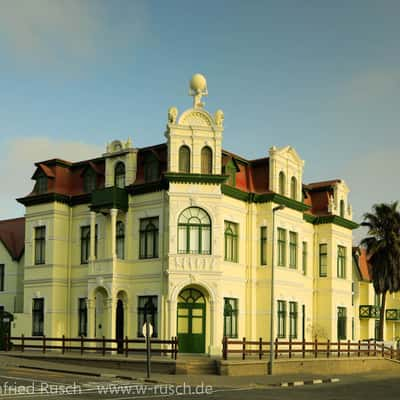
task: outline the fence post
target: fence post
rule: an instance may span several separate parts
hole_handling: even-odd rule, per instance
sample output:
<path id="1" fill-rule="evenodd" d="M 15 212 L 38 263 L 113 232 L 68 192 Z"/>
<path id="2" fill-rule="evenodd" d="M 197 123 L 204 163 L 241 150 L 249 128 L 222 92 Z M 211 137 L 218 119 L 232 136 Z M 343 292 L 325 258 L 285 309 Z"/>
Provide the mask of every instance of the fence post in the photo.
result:
<path id="1" fill-rule="evenodd" d="M 377 354 L 377 347 L 376 338 L 374 341 L 374 355 L 376 358 Z"/>
<path id="2" fill-rule="evenodd" d="M 390 352 L 390 359 L 393 359 L 393 345 L 391 345 Z"/>
<path id="3" fill-rule="evenodd" d="M 338 341 L 337 344 L 338 342 L 337 346 L 338 356 L 339 358 L 341 354 L 340 342 L 340 340 L 338 337 Z"/>
<path id="4" fill-rule="evenodd" d="M 368 339 L 368 348 L 367 355 L 369 358 L 370 354 L 370 339 Z"/>
<path id="5" fill-rule="evenodd" d="M 381 352 L 382 357 L 386 356 L 385 355 L 385 348 L 384 343 L 382 343 L 382 347 Z"/>
<path id="6" fill-rule="evenodd" d="M 350 356 L 350 340 L 348 340 L 347 345 L 347 354 L 349 358 Z"/>
<path id="7" fill-rule="evenodd" d="M 289 337 L 289 358 L 292 358 L 292 339 L 293 338 Z"/>
<path id="8" fill-rule="evenodd" d="M 361 342 L 362 341 L 358 340 L 358 357 L 360 357 L 361 353 Z"/>
<path id="9" fill-rule="evenodd" d="M 327 358 L 331 357 L 330 356 L 330 341 L 328 338 L 327 343 Z"/>
<path id="10" fill-rule="evenodd" d="M 222 348 L 222 354 L 223 360 L 227 360 L 228 350 L 227 348 L 228 344 L 227 342 L 228 340 L 227 336 L 224 336 L 222 342 L 223 347 Z"/>
<path id="11" fill-rule="evenodd" d="M 302 358 L 305 358 L 306 346 L 305 342 L 305 338 L 303 336 L 302 345 Z"/>
<path id="12" fill-rule="evenodd" d="M 128 357 L 129 347 L 128 336 L 125 336 L 125 356 Z"/>
<path id="13" fill-rule="evenodd" d="M 102 339 L 102 355 L 105 356 L 105 346 L 106 348 L 105 336 L 103 336 Z"/>
<path id="14" fill-rule="evenodd" d="M 81 334 L 80 340 L 81 338 L 80 343 L 80 349 L 81 355 L 83 354 L 84 346 L 84 339 L 82 335 Z"/>
<path id="15" fill-rule="evenodd" d="M 275 359 L 279 358 L 278 357 L 278 338 L 276 338 L 275 341 Z M 270 351 L 272 350 L 271 348 Z"/>
<path id="16" fill-rule="evenodd" d="M 21 337 L 21 352 L 24 352 L 24 343 L 25 337 L 24 339 L 24 334 L 22 334 Z"/>
<path id="17" fill-rule="evenodd" d="M 315 338 L 314 347 L 314 357 L 317 358 L 318 356 L 318 340 L 319 339 Z"/>
<path id="18" fill-rule="evenodd" d="M 9 336 L 6 334 L 4 338 L 5 342 L 4 341 L 5 345 L 5 351 L 8 351 L 9 343 Z"/>
<path id="19" fill-rule="evenodd" d="M 175 337 L 175 360 L 177 359 L 177 355 L 179 350 L 178 343 L 178 339 L 176 335 Z"/>
<path id="20" fill-rule="evenodd" d="M 43 353 L 47 352 L 46 351 L 46 337 L 47 336 L 43 335 Z"/>
<path id="21" fill-rule="evenodd" d="M 62 354 L 65 354 L 65 336 L 63 333 L 62 338 Z"/>
<path id="22" fill-rule="evenodd" d="M 262 339 L 260 336 L 259 341 L 259 358 L 261 361 L 263 353 L 262 348 Z"/>
<path id="23" fill-rule="evenodd" d="M 243 337 L 242 353 L 242 359 L 245 360 L 246 354 L 246 339 L 247 338 Z"/>

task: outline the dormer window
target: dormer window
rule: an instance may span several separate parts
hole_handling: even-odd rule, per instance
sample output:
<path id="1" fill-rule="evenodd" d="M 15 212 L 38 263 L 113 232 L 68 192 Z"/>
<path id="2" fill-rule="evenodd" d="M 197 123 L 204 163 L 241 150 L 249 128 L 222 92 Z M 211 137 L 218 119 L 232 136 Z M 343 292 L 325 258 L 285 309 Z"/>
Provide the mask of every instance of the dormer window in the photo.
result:
<path id="1" fill-rule="evenodd" d="M 114 185 L 119 188 L 124 188 L 125 186 L 125 166 L 123 162 L 118 162 L 115 167 L 115 174 Z"/>
<path id="2" fill-rule="evenodd" d="M 91 168 L 87 169 L 84 175 L 84 191 L 87 193 L 89 193 L 95 190 L 96 188 L 96 174 Z"/>
<path id="3" fill-rule="evenodd" d="M 188 146 L 181 146 L 179 150 L 179 172 L 184 173 L 190 173 L 190 150 Z"/>
<path id="4" fill-rule="evenodd" d="M 158 160 L 154 154 L 150 153 L 145 156 L 144 165 L 144 178 L 146 182 L 149 182 L 154 181 L 159 179 L 159 164 Z"/>
<path id="5" fill-rule="evenodd" d="M 283 171 L 282 170 L 279 174 L 279 194 L 283 195 L 284 196 L 286 192 L 285 177 L 285 175 Z"/>
<path id="6" fill-rule="evenodd" d="M 47 192 L 48 188 L 48 180 L 46 175 L 42 172 L 41 173 L 37 175 L 35 188 L 35 192 L 38 194 L 41 194 Z"/>
<path id="7" fill-rule="evenodd" d="M 297 179 L 293 176 L 291 179 L 291 188 L 290 197 L 295 200 L 297 199 Z"/>
<path id="8" fill-rule="evenodd" d="M 207 146 L 203 147 L 203 148 L 201 152 L 201 173 L 204 174 L 212 174 L 212 151 L 210 147 Z"/>

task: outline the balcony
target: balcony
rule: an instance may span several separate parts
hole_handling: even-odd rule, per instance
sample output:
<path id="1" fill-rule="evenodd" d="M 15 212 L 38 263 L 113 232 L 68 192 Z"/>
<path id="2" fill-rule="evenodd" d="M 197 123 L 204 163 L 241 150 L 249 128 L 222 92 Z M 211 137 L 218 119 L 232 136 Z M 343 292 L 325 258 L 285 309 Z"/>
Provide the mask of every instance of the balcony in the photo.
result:
<path id="1" fill-rule="evenodd" d="M 91 210 L 99 212 L 108 212 L 109 209 L 118 209 L 123 211 L 127 211 L 128 207 L 128 196 L 127 192 L 123 189 L 114 186 L 97 190 L 92 193 L 91 202 Z"/>
<path id="2" fill-rule="evenodd" d="M 399 321 L 400 319 L 400 309 L 387 309 L 386 312 L 386 320 L 397 321 Z"/>
<path id="3" fill-rule="evenodd" d="M 359 310 L 359 318 L 362 319 L 371 318 L 378 319 L 380 315 L 380 308 L 379 306 L 371 305 L 360 305 Z"/>

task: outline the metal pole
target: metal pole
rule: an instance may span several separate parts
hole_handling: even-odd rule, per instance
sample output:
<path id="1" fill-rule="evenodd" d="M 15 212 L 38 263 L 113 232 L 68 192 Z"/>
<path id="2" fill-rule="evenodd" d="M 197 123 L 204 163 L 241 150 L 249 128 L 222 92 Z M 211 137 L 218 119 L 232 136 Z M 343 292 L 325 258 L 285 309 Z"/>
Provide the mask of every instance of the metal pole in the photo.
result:
<path id="1" fill-rule="evenodd" d="M 146 351 L 147 357 L 146 361 L 147 371 L 147 378 L 150 378 L 151 368 L 150 357 L 151 357 L 150 338 L 150 327 L 149 322 L 150 321 L 146 320 Z"/>
<path id="2" fill-rule="evenodd" d="M 271 375 L 273 371 L 274 347 L 274 342 L 273 338 L 274 334 L 274 273 L 274 269 L 275 260 L 274 262 L 275 244 L 275 212 L 284 208 L 285 206 L 281 205 L 272 209 L 272 238 L 271 269 L 271 273 L 270 308 L 271 313 L 270 314 L 270 349 L 269 356 L 268 373 Z"/>

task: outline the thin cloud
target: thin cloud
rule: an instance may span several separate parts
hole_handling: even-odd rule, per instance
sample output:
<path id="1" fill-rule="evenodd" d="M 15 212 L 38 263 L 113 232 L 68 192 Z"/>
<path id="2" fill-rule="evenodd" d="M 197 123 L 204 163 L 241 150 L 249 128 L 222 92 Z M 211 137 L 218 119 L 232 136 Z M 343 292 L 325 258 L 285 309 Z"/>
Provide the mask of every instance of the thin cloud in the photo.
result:
<path id="1" fill-rule="evenodd" d="M 44 137 L 33 137 L 25 138 L 21 138 L 11 139 L 2 144 L 3 149 L 7 149 L 5 158 L 0 159 L 0 169 L 2 173 L 0 176 L 0 186 L 8 189 L 0 192 L 0 219 L 23 215 L 24 211 L 22 206 L 16 207 L 18 203 L 14 200 L 29 193 L 32 189 L 34 182 L 30 179 L 35 169 L 34 163 L 40 161 L 53 158 L 61 158 L 68 161 L 79 161 L 85 159 L 97 157 L 105 151 L 105 148 L 90 144 L 80 142 L 51 139 Z"/>
<path id="2" fill-rule="evenodd" d="M 124 3 L 109 3 L 97 1 L 77 0 L 2 0 L 0 4 L 0 41 L 18 61 L 27 62 L 62 64 L 70 64 L 95 59 L 110 50 L 123 46 L 131 46 L 141 39 L 145 30 L 147 18 L 147 10 L 145 4 L 139 1 Z M 110 15 L 115 9 L 118 18 L 111 23 Z M 117 13 L 119 8 L 125 9 L 126 13 Z"/>

